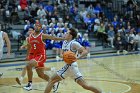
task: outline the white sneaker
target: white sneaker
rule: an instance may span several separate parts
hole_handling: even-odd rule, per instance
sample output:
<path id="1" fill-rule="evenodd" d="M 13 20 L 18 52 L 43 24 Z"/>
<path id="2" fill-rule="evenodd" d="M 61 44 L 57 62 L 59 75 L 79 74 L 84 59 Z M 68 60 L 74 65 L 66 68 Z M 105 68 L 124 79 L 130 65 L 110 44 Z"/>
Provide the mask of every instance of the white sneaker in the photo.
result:
<path id="1" fill-rule="evenodd" d="M 90 53 L 88 53 L 87 56 L 87 58 L 90 58 Z"/>
<path id="2" fill-rule="evenodd" d="M 61 59 L 60 58 L 59 56 L 56 56 L 56 59 L 57 61 Z"/>
<path id="3" fill-rule="evenodd" d="M 2 77 L 3 73 L 0 73 L 0 77 Z"/>
<path id="4" fill-rule="evenodd" d="M 123 54 L 127 54 L 128 52 L 129 51 L 123 50 Z"/>
<path id="5" fill-rule="evenodd" d="M 60 82 L 56 82 L 53 87 L 53 92 L 56 93 L 58 89 Z"/>
<path id="6" fill-rule="evenodd" d="M 111 47 L 114 48 L 113 44 Z"/>
<path id="7" fill-rule="evenodd" d="M 17 76 L 16 81 L 20 86 L 22 83 L 23 78 L 21 79 L 20 77 L 20 80 Z"/>
<path id="8" fill-rule="evenodd" d="M 120 53 L 119 49 L 117 52 L 117 55 L 121 54 Z"/>
<path id="9" fill-rule="evenodd" d="M 32 90 L 32 85 L 33 84 L 29 83 L 24 87 L 23 86 L 24 89 L 29 91 Z"/>

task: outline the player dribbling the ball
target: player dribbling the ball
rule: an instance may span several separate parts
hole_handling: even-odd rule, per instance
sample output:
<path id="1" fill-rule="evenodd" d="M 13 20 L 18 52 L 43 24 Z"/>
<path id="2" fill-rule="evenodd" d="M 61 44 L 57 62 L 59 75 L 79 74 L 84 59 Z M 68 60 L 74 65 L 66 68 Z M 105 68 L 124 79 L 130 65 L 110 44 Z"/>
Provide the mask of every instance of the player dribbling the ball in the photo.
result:
<path id="1" fill-rule="evenodd" d="M 83 77 L 78 68 L 78 65 L 76 61 L 74 62 L 70 63 L 72 64 L 68 64 L 66 63 L 62 69 L 61 69 L 51 77 L 50 81 L 49 81 L 44 93 L 50 93 L 55 82 L 57 82 L 62 81 L 60 80 L 67 78 L 65 77 L 70 77 L 74 79 L 76 83 L 77 83 L 85 89 L 91 91 L 95 93 L 101 93 L 101 91 L 92 86 L 88 85 L 88 84 L 83 78 Z M 65 36 L 66 41 L 63 42 L 62 48 L 63 52 L 70 51 L 76 54 L 76 52 L 80 53 L 80 55 L 77 59 L 84 57 L 88 53 L 87 50 L 76 41 L 73 39 L 75 39 L 77 35 L 77 31 L 75 29 L 71 28 L 71 30 L 70 28 Z M 72 76 L 74 77 L 71 77 Z"/>

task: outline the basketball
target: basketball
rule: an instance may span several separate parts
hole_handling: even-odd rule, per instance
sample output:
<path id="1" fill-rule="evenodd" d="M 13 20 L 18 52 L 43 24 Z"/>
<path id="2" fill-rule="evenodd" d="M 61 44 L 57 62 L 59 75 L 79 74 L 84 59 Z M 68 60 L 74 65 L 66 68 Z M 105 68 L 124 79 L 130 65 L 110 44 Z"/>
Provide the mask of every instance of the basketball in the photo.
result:
<path id="1" fill-rule="evenodd" d="M 77 61 L 77 59 L 75 53 L 74 53 L 71 51 L 67 51 L 63 53 L 63 59 L 65 63 L 70 64 L 76 61 Z"/>

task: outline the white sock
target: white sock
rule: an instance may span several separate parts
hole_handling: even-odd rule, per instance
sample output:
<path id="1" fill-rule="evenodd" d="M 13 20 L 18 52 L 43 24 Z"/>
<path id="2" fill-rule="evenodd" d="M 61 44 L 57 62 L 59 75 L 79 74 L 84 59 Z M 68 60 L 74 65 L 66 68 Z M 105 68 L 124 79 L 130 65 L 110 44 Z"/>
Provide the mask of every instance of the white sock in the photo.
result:
<path id="1" fill-rule="evenodd" d="M 22 80 L 23 82 L 23 77 L 22 76 L 19 78 L 21 82 Z"/>

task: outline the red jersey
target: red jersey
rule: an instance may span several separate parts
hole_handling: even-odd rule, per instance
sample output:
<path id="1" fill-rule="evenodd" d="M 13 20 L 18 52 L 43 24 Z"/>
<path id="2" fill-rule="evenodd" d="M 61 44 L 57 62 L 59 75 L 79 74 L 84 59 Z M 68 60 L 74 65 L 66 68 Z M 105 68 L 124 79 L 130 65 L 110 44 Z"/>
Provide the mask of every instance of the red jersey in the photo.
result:
<path id="1" fill-rule="evenodd" d="M 31 46 L 30 51 L 29 49 L 29 54 L 38 55 L 46 55 L 45 43 L 43 42 L 42 38 L 42 34 L 41 32 L 38 36 L 34 36 L 32 33 L 29 37 L 28 42 Z"/>

